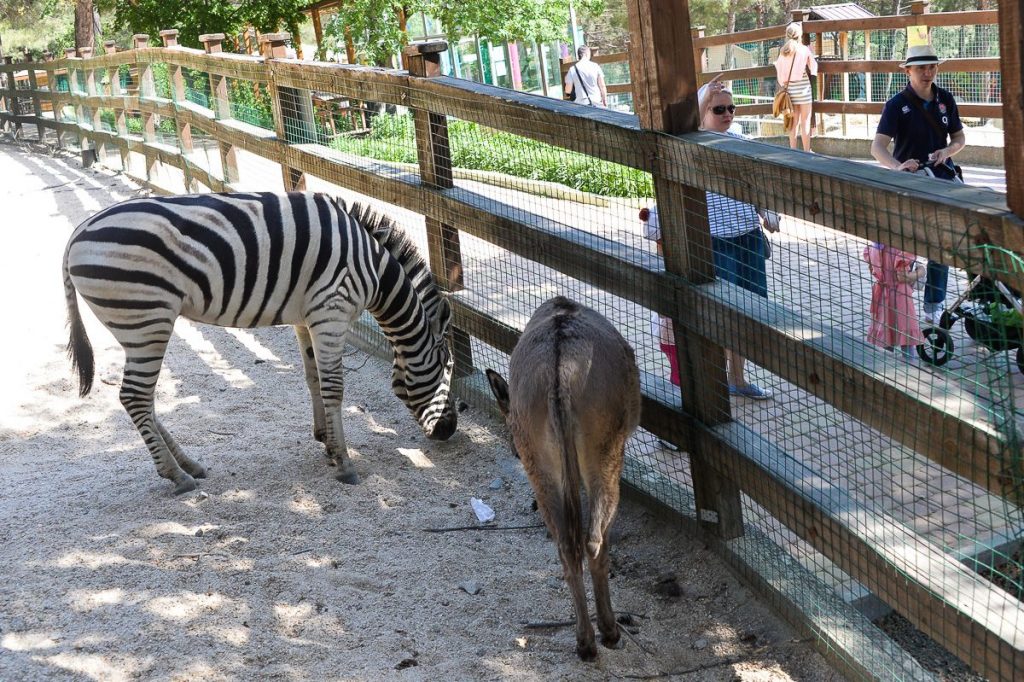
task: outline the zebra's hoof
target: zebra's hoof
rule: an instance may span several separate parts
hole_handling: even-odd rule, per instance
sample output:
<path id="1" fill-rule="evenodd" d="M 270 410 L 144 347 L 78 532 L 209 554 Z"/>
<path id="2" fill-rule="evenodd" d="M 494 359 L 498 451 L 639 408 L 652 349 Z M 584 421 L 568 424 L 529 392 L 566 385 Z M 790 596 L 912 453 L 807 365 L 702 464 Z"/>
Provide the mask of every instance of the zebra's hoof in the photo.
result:
<path id="1" fill-rule="evenodd" d="M 194 478 L 204 479 L 207 478 L 207 470 L 205 466 L 201 465 L 197 465 L 193 470 L 189 472 L 192 476 Z"/>
<path id="2" fill-rule="evenodd" d="M 321 443 L 325 443 L 327 439 L 327 434 L 325 429 L 314 429 L 313 435 L 315 440 Z"/>
<path id="3" fill-rule="evenodd" d="M 198 487 L 193 477 L 187 474 L 183 474 L 181 478 L 177 481 L 174 494 L 178 495 L 195 490 Z"/>
<path id="4" fill-rule="evenodd" d="M 336 479 L 346 484 L 354 485 L 359 483 L 359 475 L 355 472 L 350 470 L 348 471 L 342 471 L 336 475 Z"/>

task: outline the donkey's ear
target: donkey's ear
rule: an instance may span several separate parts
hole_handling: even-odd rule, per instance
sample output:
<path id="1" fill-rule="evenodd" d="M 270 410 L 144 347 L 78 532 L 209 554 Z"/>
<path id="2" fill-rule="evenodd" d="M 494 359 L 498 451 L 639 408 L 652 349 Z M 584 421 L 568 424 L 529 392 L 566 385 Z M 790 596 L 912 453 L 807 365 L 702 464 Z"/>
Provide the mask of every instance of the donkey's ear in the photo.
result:
<path id="1" fill-rule="evenodd" d="M 496 399 L 500 411 L 506 418 L 509 413 L 509 399 L 508 386 L 503 377 L 491 369 L 487 369 L 485 372 L 492 392 Z"/>

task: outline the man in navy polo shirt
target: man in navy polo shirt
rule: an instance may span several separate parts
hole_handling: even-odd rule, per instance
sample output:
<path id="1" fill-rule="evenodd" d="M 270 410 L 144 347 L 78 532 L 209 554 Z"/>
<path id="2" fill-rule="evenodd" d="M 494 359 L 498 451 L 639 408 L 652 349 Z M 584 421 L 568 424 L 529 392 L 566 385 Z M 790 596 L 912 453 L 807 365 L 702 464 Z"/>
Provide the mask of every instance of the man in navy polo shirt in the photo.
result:
<path id="1" fill-rule="evenodd" d="M 908 74 L 909 82 L 906 88 L 886 102 L 871 148 L 871 154 L 879 163 L 890 169 L 915 173 L 927 167 L 936 178 L 953 181 L 956 177 L 951 157 L 965 147 L 965 135 L 955 100 L 950 92 L 934 84 L 940 60 L 930 45 L 910 46 L 904 62 L 900 64 Z M 948 266 L 929 261 L 924 297 L 925 319 L 932 324 L 937 323 L 944 307 L 948 276 Z M 894 150 L 890 153 L 889 144 L 894 141 Z"/>

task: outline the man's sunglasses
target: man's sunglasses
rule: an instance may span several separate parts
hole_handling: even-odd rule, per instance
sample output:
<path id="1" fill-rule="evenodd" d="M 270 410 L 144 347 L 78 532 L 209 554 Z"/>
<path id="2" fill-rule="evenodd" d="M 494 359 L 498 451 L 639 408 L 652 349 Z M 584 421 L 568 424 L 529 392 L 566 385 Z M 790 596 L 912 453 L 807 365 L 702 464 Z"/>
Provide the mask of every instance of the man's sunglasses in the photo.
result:
<path id="1" fill-rule="evenodd" d="M 723 115 L 727 111 L 731 114 L 735 113 L 736 107 L 735 105 L 720 105 L 712 107 L 711 111 L 716 115 Z"/>

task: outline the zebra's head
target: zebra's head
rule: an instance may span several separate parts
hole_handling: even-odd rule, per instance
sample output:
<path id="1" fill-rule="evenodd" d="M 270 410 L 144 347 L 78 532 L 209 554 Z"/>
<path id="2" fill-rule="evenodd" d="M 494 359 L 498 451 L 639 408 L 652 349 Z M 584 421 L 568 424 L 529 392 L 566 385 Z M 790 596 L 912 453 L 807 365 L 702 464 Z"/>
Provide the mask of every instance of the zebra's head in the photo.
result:
<path id="1" fill-rule="evenodd" d="M 350 208 L 340 207 L 371 233 L 387 253 L 399 263 L 409 286 L 408 295 L 403 302 L 400 297 L 390 296 L 390 302 L 400 314 L 379 316 L 372 310 L 395 351 L 392 372 L 392 389 L 412 412 L 427 436 L 432 439 L 446 440 L 453 435 L 457 427 L 457 415 L 451 390 L 454 360 L 449 344 L 452 316 L 452 308 L 443 291 L 438 287 L 426 262 L 416 247 L 395 221 L 363 204 L 353 203 Z M 411 308 L 418 309 L 419 313 L 409 315 Z"/>
<path id="2" fill-rule="evenodd" d="M 452 313 L 450 303 L 440 295 L 435 310 L 431 317 L 429 346 L 416 355 L 422 355 L 417 367 L 412 366 L 410 354 L 401 353 L 396 350 L 392 373 L 392 384 L 394 392 L 410 409 L 428 437 L 435 440 L 448 440 L 457 429 L 457 415 L 451 390 L 451 384 L 454 366 L 454 358 L 449 345 Z"/>

